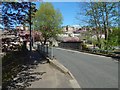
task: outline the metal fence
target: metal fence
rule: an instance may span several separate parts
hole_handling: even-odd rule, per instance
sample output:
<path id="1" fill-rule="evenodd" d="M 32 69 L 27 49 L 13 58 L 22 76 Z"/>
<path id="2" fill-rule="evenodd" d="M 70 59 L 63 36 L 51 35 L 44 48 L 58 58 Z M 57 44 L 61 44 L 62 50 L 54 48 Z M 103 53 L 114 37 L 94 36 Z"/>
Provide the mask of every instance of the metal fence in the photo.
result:
<path id="1" fill-rule="evenodd" d="M 43 45 L 37 44 L 37 50 L 46 57 L 51 58 L 49 59 L 53 59 L 53 47 L 48 45 L 49 44 Z"/>

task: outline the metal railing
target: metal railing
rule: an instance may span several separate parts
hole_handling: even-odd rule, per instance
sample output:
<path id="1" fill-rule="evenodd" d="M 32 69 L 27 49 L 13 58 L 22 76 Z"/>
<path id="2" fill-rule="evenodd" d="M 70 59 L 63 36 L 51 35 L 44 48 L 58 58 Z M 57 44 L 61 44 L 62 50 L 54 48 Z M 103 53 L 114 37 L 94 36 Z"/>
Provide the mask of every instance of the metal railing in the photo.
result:
<path id="1" fill-rule="evenodd" d="M 37 50 L 46 57 L 51 58 L 49 59 L 53 59 L 53 47 L 48 45 L 49 44 L 43 45 L 37 44 Z"/>

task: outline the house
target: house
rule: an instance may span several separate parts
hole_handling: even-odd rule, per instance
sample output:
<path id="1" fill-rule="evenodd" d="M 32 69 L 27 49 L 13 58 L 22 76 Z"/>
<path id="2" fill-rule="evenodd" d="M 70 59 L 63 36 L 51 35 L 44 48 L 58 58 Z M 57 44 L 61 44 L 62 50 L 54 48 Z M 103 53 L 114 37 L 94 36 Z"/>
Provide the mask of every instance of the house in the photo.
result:
<path id="1" fill-rule="evenodd" d="M 62 28 L 63 32 L 72 32 L 76 29 L 74 27 L 67 25 L 68 26 L 63 26 Z"/>
<path id="2" fill-rule="evenodd" d="M 18 37 L 19 37 L 21 42 L 25 41 L 29 41 L 29 39 L 30 33 L 28 29 L 30 27 L 26 26 L 25 27 L 22 25 L 20 26 L 16 26 L 17 36 Z"/>

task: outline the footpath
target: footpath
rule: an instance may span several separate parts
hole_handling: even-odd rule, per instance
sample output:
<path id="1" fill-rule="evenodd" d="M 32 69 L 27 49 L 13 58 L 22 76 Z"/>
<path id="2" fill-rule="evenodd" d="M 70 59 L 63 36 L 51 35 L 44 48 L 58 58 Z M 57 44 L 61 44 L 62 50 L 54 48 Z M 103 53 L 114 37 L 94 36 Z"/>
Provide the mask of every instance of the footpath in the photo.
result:
<path id="1" fill-rule="evenodd" d="M 30 62 L 32 62 L 35 67 L 34 68 L 30 68 L 34 66 L 29 66 L 29 68 L 19 73 L 15 79 L 14 77 L 14 81 L 16 79 L 17 82 L 17 79 L 18 78 L 22 77 L 22 78 L 24 82 L 20 83 L 21 82 L 16 83 L 16 87 L 17 85 L 24 86 L 25 86 L 25 90 L 28 90 L 34 88 L 80 88 L 80 87 L 73 75 L 70 73 L 71 72 L 56 60 L 50 60 L 48 57 L 47 59 L 43 58 L 43 56 L 37 51 L 36 51 L 33 49 L 31 54 L 30 57 L 31 58 Z"/>
<path id="2" fill-rule="evenodd" d="M 31 86 L 27 87 L 28 88 L 72 88 L 71 83 L 70 85 L 69 79 L 66 75 L 65 77 L 65 74 L 61 73 L 61 72 L 54 68 L 50 65 L 48 64 L 50 63 L 45 63 L 47 64 L 39 64 L 37 68 L 32 71 L 35 72 L 46 72 L 41 76 L 37 76 L 40 77 L 41 77 L 41 79 L 37 81 L 33 82 L 31 82 Z"/>

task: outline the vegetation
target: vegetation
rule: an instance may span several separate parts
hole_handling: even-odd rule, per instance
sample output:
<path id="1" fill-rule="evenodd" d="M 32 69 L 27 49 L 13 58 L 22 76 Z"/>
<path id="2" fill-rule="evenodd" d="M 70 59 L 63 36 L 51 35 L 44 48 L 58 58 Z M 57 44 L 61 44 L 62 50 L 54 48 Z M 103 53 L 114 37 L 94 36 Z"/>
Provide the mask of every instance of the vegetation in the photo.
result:
<path id="1" fill-rule="evenodd" d="M 112 31 L 109 33 L 107 43 L 108 45 L 106 46 L 110 49 L 114 49 L 114 46 L 119 46 L 120 44 L 120 29 L 118 28 L 112 28 Z"/>
<path id="2" fill-rule="evenodd" d="M 39 10 L 36 12 L 34 22 L 35 29 L 40 31 L 42 33 L 42 37 L 44 38 L 41 38 L 41 42 L 42 44 L 46 44 L 47 40 L 51 38 L 55 38 L 57 35 L 57 34 L 61 33 L 62 16 L 62 15 L 59 10 L 55 10 L 52 4 L 50 3 L 42 3 L 40 6 Z"/>
<path id="3" fill-rule="evenodd" d="M 16 25 L 21 25 L 22 24 L 23 25 L 28 24 L 32 21 L 30 21 L 30 17 L 29 16 L 33 17 L 35 12 L 37 11 L 36 6 L 34 3 L 24 2 L 19 3 L 21 2 L 2 2 L 2 7 L 3 5 L 2 10 L 2 14 L 4 26 L 9 29 L 9 28 L 13 28 L 15 24 Z"/>
<path id="4" fill-rule="evenodd" d="M 97 36 L 97 40 L 96 39 L 95 44 L 96 42 L 97 41 L 97 44 L 99 48 L 110 49 L 110 47 L 118 45 L 120 45 L 118 42 L 120 41 L 118 40 L 117 40 L 119 36 L 120 35 L 116 35 L 114 38 L 115 33 L 120 31 L 118 30 L 120 29 L 115 30 L 116 26 L 117 28 L 118 26 L 117 27 L 119 19 L 118 16 L 118 9 L 117 11 L 118 3 L 116 2 L 91 2 L 87 4 L 86 12 L 85 13 L 88 18 L 89 19 L 85 22 L 89 23 L 90 28 L 91 27 L 94 27 L 95 28 L 94 32 L 92 32 L 93 34 Z M 102 38 L 102 34 L 106 36 L 105 37 L 104 39 Z"/>
<path id="5" fill-rule="evenodd" d="M 4 27 L 9 30 L 11 28 L 13 28 L 17 25 L 23 25 L 25 30 L 25 26 L 29 24 L 30 30 L 30 40 L 32 40 L 31 35 L 31 27 L 32 23 L 31 20 L 34 16 L 35 12 L 37 11 L 36 6 L 34 3 L 28 2 L 3 2 L 2 5 L 3 6 L 2 9 L 2 15 L 3 19 Z M 30 51 L 32 47 L 32 44 L 30 41 Z M 26 43 L 24 43 L 25 45 L 23 46 L 26 46 Z"/>
<path id="6" fill-rule="evenodd" d="M 46 59 L 41 55 L 40 55 L 35 58 L 32 57 L 35 57 L 38 53 L 38 51 L 31 51 L 33 52 L 25 51 L 27 52 L 23 51 L 10 51 L 12 52 L 7 52 L 5 56 L 2 57 L 2 88 L 6 90 L 11 89 L 20 90 L 18 89 L 23 89 L 31 85 L 30 82 L 32 82 L 36 81 L 40 79 L 38 76 L 46 72 L 42 72 L 40 71 L 38 72 L 33 72 L 29 71 L 32 69 L 32 70 L 36 68 L 38 64 L 44 62 Z"/>
<path id="7" fill-rule="evenodd" d="M 3 88 L 7 88 L 7 87 L 10 83 L 10 82 L 12 79 L 14 77 L 23 69 L 19 67 L 27 61 L 25 56 L 27 54 L 25 53 L 21 51 L 21 52 L 19 51 L 15 52 L 10 52 L 5 55 L 2 59 L 2 86 Z M 25 58 L 23 58 L 24 56 Z"/>

